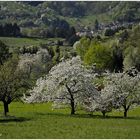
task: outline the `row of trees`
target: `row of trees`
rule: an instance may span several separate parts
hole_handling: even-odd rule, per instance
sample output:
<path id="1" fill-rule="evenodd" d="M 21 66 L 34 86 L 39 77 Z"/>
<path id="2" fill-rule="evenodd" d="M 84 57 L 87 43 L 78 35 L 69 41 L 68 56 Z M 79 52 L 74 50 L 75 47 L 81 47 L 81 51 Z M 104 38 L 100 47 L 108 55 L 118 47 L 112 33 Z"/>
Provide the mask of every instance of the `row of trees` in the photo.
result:
<path id="1" fill-rule="evenodd" d="M 18 25 L 16 23 L 12 24 L 11 23 L 7 23 L 3 25 L 0 25 L 0 36 L 12 36 L 16 37 L 22 35 L 20 33 L 20 29 Z"/>
<path id="2" fill-rule="evenodd" d="M 53 108 L 70 107 L 71 109 L 71 114 L 75 114 L 75 112 L 79 107 L 89 112 L 93 112 L 98 111 L 102 112 L 104 117 L 107 112 L 111 112 L 114 109 L 123 109 L 124 113 L 124 117 L 127 117 L 127 113 L 129 109 L 133 106 L 139 105 L 140 101 L 140 91 L 139 93 L 140 85 L 140 76 L 138 72 L 133 73 L 134 69 L 130 72 L 118 73 L 104 73 L 102 76 L 104 77 L 103 84 L 103 88 L 99 91 L 95 83 L 96 79 L 100 77 L 98 73 L 95 72 L 93 67 L 87 68 L 83 66 L 80 57 L 75 57 L 69 60 L 64 61 L 53 67 L 49 73 L 49 74 L 44 77 L 37 80 L 36 85 L 33 89 L 29 91 L 30 95 L 29 97 L 24 97 L 24 101 L 29 103 L 44 102 L 53 102 Z"/>
<path id="3" fill-rule="evenodd" d="M 70 45 L 73 45 L 75 41 L 77 41 L 79 39 L 76 35 L 76 31 L 74 27 L 70 27 L 70 26 L 65 20 L 61 20 L 58 18 L 53 21 L 52 21 L 50 25 L 48 25 L 48 28 L 42 28 L 44 29 L 36 28 L 32 28 L 31 30 L 29 29 L 22 29 L 22 31 L 21 31 L 19 26 L 15 23 L 14 24 L 8 23 L 1 25 L 0 26 L 0 36 L 13 37 L 23 36 L 32 37 L 44 37 L 51 38 L 58 37 L 65 38 Z"/>
<path id="4" fill-rule="evenodd" d="M 74 27 L 68 27 L 70 26 L 66 27 L 62 27 L 56 26 L 52 25 L 54 26 L 50 26 L 46 29 L 42 29 L 44 30 L 40 31 L 40 35 L 41 37 L 54 38 L 56 37 L 65 38 L 67 42 L 71 45 L 73 45 L 75 41 L 76 41 L 80 38 L 77 36 L 76 35 L 76 31 Z M 36 35 L 38 35 L 38 32 L 36 32 Z"/>
<path id="5" fill-rule="evenodd" d="M 58 24 L 52 24 L 50 25 L 46 28 L 41 28 L 37 27 L 29 29 L 27 28 L 22 29 L 22 36 L 31 37 L 47 38 L 55 38 L 59 37 L 60 38 L 64 38 L 66 39 L 66 43 L 70 45 L 72 45 L 76 42 L 75 41 L 79 40 L 79 38 L 76 34 L 76 31 L 74 27 L 73 26 L 69 26 L 69 24 L 67 22 L 63 21 Z"/>

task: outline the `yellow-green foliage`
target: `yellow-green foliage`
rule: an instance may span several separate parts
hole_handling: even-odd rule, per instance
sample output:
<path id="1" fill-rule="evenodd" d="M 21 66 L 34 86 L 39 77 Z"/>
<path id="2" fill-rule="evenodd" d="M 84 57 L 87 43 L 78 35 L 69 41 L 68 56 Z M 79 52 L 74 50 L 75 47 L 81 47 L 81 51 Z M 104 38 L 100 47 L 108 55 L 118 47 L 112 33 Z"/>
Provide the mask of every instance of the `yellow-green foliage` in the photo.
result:
<path id="1" fill-rule="evenodd" d="M 136 47 L 137 48 L 132 47 L 128 47 L 128 49 L 127 47 L 124 53 L 125 53 L 125 58 L 123 63 L 124 65 L 126 70 L 134 66 L 139 69 L 140 67 L 140 48 Z"/>
<path id="2" fill-rule="evenodd" d="M 89 38 L 84 37 L 79 41 L 80 42 L 76 44 L 76 50 L 78 54 L 79 55 L 80 55 L 83 60 L 85 55 L 85 54 L 89 48 L 90 45 L 90 41 L 91 42 Z"/>
<path id="3" fill-rule="evenodd" d="M 140 71 L 140 26 L 137 26 L 133 28 L 132 32 L 131 32 L 129 37 L 127 41 L 128 42 L 124 42 L 126 43 L 124 44 L 126 48 L 124 52 L 124 60 L 123 65 L 124 63 L 124 68 L 127 69 L 133 66 L 139 69 Z"/>
<path id="4" fill-rule="evenodd" d="M 98 68 L 105 69 L 111 67 L 112 61 L 112 51 L 110 47 L 101 45 L 102 44 L 96 43 L 92 43 L 89 48 L 84 57 L 84 60 L 85 64 L 89 65 L 96 64 L 97 69 Z"/>

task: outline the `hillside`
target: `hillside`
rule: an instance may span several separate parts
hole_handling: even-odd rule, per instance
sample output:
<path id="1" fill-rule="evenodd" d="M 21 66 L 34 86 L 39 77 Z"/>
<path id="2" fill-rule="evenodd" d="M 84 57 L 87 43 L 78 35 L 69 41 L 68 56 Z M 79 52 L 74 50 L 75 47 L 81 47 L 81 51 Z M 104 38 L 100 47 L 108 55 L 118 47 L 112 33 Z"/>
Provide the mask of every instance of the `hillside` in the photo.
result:
<path id="1" fill-rule="evenodd" d="M 124 2 L 120 1 L 116 2 L 100 2 L 102 1 L 84 2 L 86 1 L 78 2 L 71 1 L 65 2 L 50 2 L 52 1 L 46 2 L 36 2 L 38 1 L 32 2 L 2 2 L 1 0 L 0 5 L 0 23 L 15 22 L 21 27 L 25 28 L 38 27 L 40 28 L 47 27 L 57 22 L 59 22 L 58 19 L 62 20 L 63 19 L 65 20 L 72 25 L 76 27 L 80 25 L 81 26 L 94 26 L 94 23 L 96 19 L 100 22 L 103 23 L 109 23 L 109 22 L 117 20 L 121 22 L 125 22 L 138 21 L 140 20 L 140 2 Z"/>

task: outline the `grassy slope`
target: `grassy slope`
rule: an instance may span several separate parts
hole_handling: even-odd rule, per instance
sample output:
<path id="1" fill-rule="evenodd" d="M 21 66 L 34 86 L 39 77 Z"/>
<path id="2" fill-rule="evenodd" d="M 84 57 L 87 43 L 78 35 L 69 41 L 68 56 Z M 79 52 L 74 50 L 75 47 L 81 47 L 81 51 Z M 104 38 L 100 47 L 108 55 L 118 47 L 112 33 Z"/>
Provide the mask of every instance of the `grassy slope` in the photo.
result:
<path id="1" fill-rule="evenodd" d="M 70 25 L 75 26 L 81 25 L 84 26 L 89 26 L 93 28 L 94 26 L 95 20 L 98 19 L 99 23 L 108 23 L 112 21 L 112 17 L 107 13 L 102 13 L 104 14 L 99 14 L 93 15 L 95 14 L 91 15 L 85 16 L 78 18 L 63 17 L 61 16 L 59 17 L 63 18 L 63 19 L 68 21 Z"/>
<path id="2" fill-rule="evenodd" d="M 129 117 L 126 119 L 121 118 L 122 114 L 123 113 L 112 113 L 108 115 L 113 117 L 110 118 L 103 119 L 101 116 L 97 116 L 101 114 L 91 117 L 83 112 L 76 112 L 80 115 L 70 116 L 69 114 L 69 110 L 51 110 L 51 108 L 49 104 L 39 104 L 31 105 L 19 103 L 12 103 L 10 106 L 10 115 L 14 115 L 17 117 L 19 117 L 19 121 L 4 121 L 1 116 L 0 119 L 0 138 L 82 138 L 136 138 L 140 138 L 140 132 L 139 134 L 140 126 L 140 118 L 139 114 L 140 112 L 140 108 L 135 109 L 137 110 L 131 111 L 128 113 Z M 2 106 L 0 106 L 0 112 L 2 112 Z M 118 118 L 116 118 L 113 116 L 118 116 Z"/>
<path id="3" fill-rule="evenodd" d="M 123 15 L 129 10 L 131 10 L 132 14 L 137 15 L 135 16 L 139 19 L 140 12 L 139 10 L 135 11 L 136 7 L 140 6 L 139 5 L 139 3 L 133 2 L 116 2 L 112 1 L 114 2 L 97 2 L 90 4 L 90 3 L 84 6 L 86 7 L 84 7 L 86 10 L 84 14 L 88 16 L 84 16 L 79 18 L 74 16 L 70 18 L 69 14 L 66 16 L 62 16 L 57 12 L 56 11 L 58 10 L 52 8 L 49 12 L 46 12 L 46 9 L 48 5 L 48 2 L 46 2 L 37 6 L 32 6 L 28 4 L 24 4 L 21 2 L 0 2 L 1 8 L 0 14 L 5 16 L 5 18 L 1 19 L 0 18 L 0 23 L 11 22 L 16 22 L 19 24 L 23 23 L 23 22 L 32 20 L 34 22 L 39 21 L 40 22 L 39 27 L 43 27 L 45 26 L 42 21 L 40 16 L 44 14 L 49 18 L 49 19 L 54 18 L 54 14 L 56 17 L 62 18 L 66 20 L 72 25 L 77 26 L 77 23 L 81 25 L 88 25 L 92 27 L 93 26 L 96 19 L 98 19 L 99 22 L 107 23 L 112 21 Z M 68 6 L 66 6 L 66 8 L 70 8 L 71 10 L 74 8 L 70 5 Z M 61 9 L 64 5 L 63 6 L 58 9 Z M 106 9 L 107 10 L 102 10 L 102 9 Z M 17 16 L 17 17 L 14 16 L 18 15 Z M 78 23 L 77 21 L 78 19 Z"/>

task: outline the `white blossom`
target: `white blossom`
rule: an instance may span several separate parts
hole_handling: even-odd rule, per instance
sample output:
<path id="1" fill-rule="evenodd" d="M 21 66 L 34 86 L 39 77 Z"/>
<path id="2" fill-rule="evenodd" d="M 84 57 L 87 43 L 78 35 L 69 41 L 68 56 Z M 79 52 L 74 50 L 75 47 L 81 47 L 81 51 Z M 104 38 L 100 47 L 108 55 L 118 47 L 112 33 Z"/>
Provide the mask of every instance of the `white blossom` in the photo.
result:
<path id="1" fill-rule="evenodd" d="M 103 92 L 104 94 L 104 95 L 109 97 L 109 103 L 110 101 L 112 102 L 112 106 L 116 109 L 123 107 L 124 113 L 125 118 L 127 115 L 127 111 L 131 108 L 140 103 L 140 75 L 138 74 L 134 76 L 130 76 L 130 75 L 124 72 L 125 73 L 113 73 L 106 77 L 108 78 L 105 79 L 106 81 L 105 87 L 101 92 L 103 96 Z"/>
<path id="2" fill-rule="evenodd" d="M 90 97 L 97 95 L 98 95 L 98 91 L 97 91 L 92 83 L 92 81 L 94 77 L 94 75 L 90 69 L 86 69 L 82 64 L 80 57 L 74 57 L 74 58 L 62 62 L 52 68 L 49 73 L 46 77 L 42 78 L 37 81 L 36 87 L 34 87 L 34 89 L 30 91 L 31 96 L 25 100 L 28 102 L 40 102 L 53 101 L 54 103 L 54 107 L 61 107 L 64 105 L 69 106 L 71 109 L 71 114 L 74 114 L 75 110 L 78 105 L 83 105 L 87 98 L 88 99 Z"/>
<path id="3" fill-rule="evenodd" d="M 85 107 L 88 111 L 93 112 L 98 111 L 102 112 L 105 117 L 105 113 L 110 112 L 111 112 L 113 108 L 118 109 L 120 109 L 119 110 L 123 108 L 125 117 L 127 116 L 127 112 L 130 108 L 135 107 L 140 104 L 140 77 L 139 72 L 137 75 L 136 73 L 132 71 L 132 74 L 124 72 L 125 73 L 106 73 L 104 80 L 104 88 L 101 90 L 99 95 L 98 98 L 94 99 L 90 98 L 87 100 L 87 104 L 85 104 Z"/>

